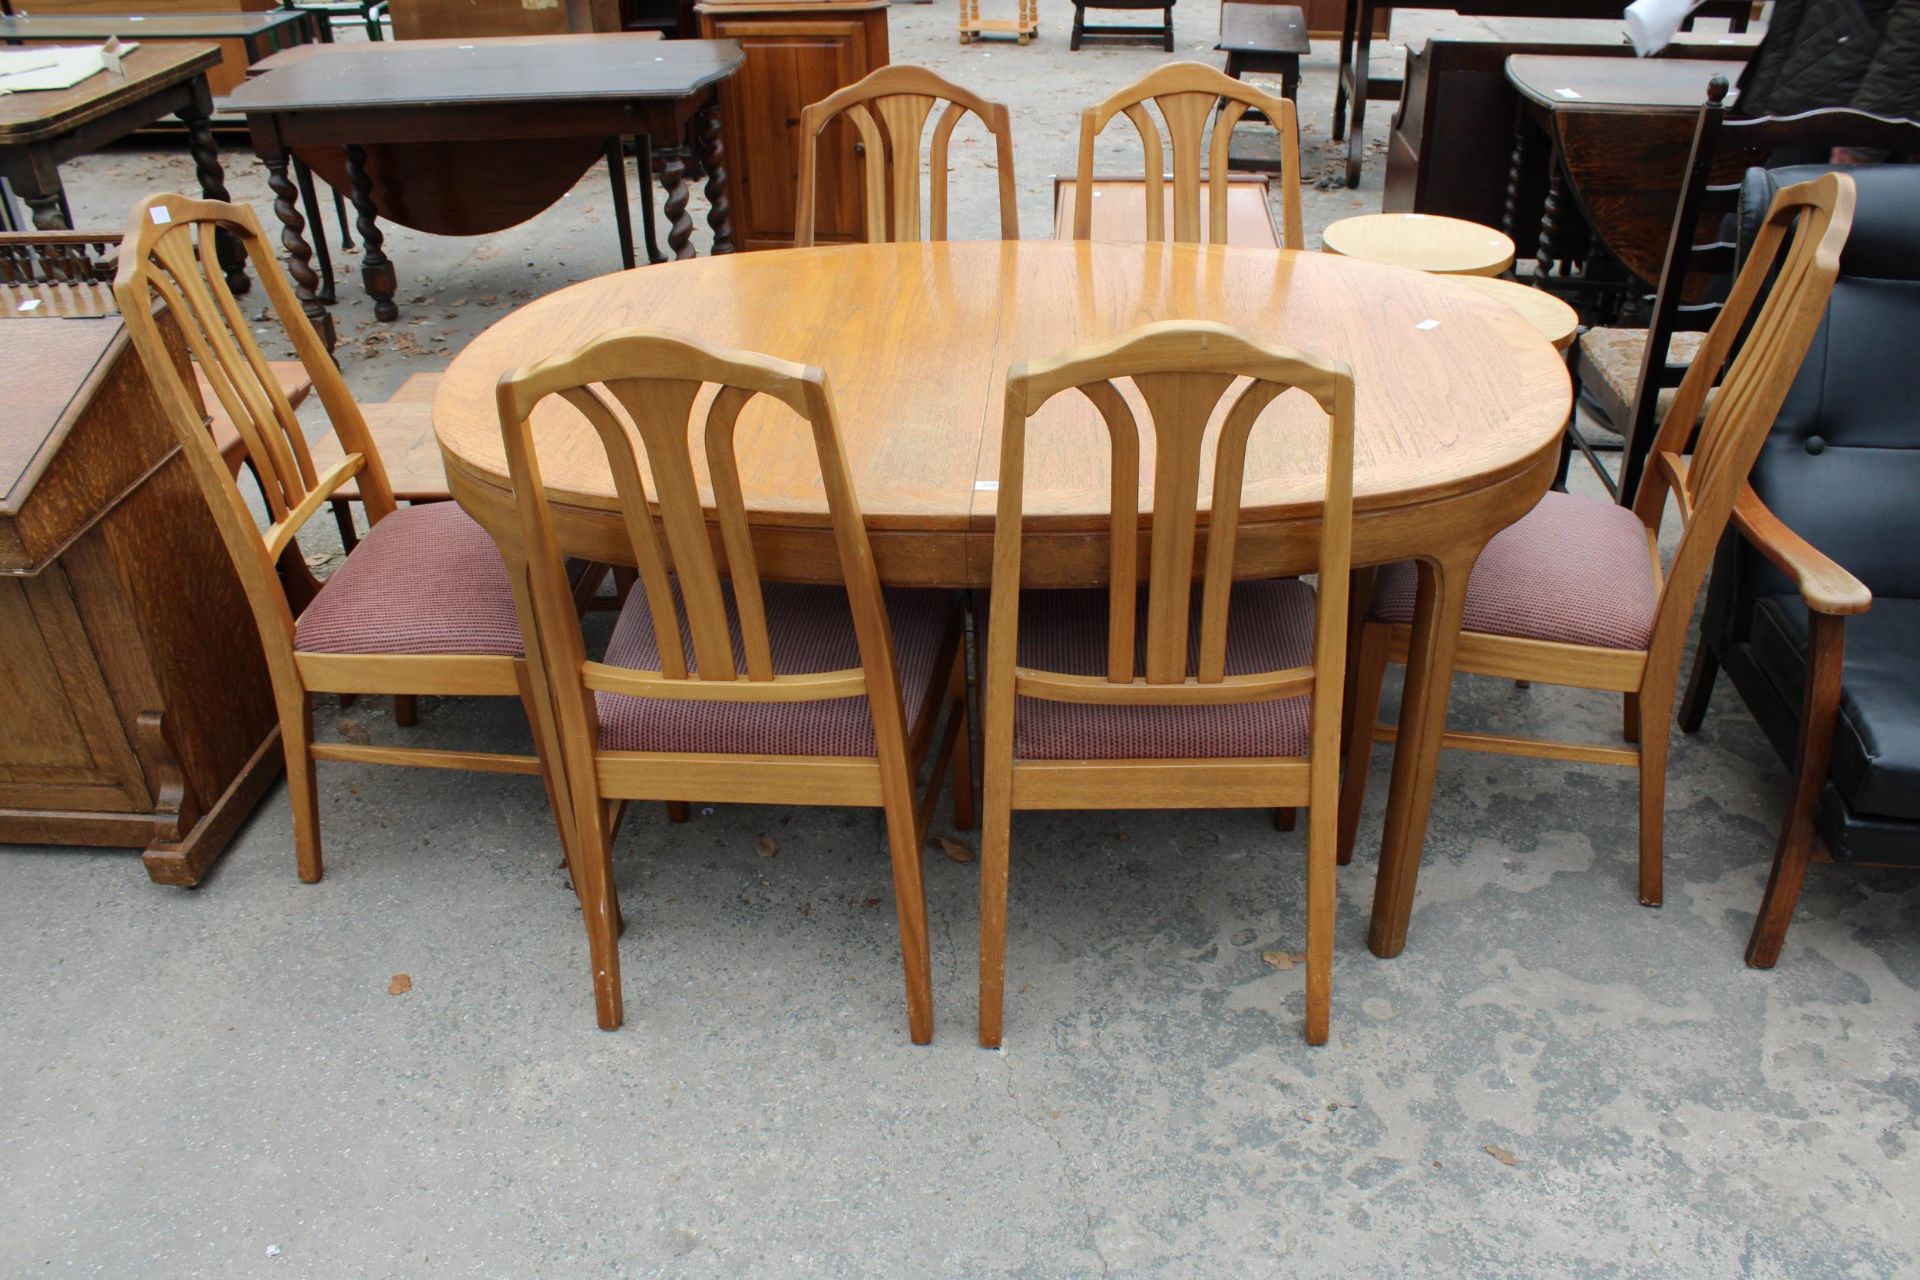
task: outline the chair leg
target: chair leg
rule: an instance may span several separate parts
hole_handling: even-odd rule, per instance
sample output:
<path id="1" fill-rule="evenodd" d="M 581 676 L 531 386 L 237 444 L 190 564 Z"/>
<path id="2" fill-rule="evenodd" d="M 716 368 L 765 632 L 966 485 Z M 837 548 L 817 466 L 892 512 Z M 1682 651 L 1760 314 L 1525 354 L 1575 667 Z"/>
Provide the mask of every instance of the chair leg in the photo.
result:
<path id="1" fill-rule="evenodd" d="M 1339 800 L 1336 844 L 1338 865 L 1351 864 L 1360 814 L 1363 806 L 1388 655 L 1388 627 L 1378 624 L 1364 624 L 1361 629 L 1360 645 L 1356 655 L 1350 731 L 1348 737 L 1345 775 Z"/>
<path id="2" fill-rule="evenodd" d="M 911 1041 L 916 1044 L 929 1044 L 933 1033 L 930 950 L 927 923 L 922 857 L 911 779 L 906 777 L 903 760 L 894 784 L 882 783 L 887 795 L 885 813 L 894 883 Z"/>
<path id="3" fill-rule="evenodd" d="M 1663 715 L 1657 725 L 1644 725 L 1639 751 L 1639 899 L 1644 906 L 1659 907 L 1663 900 L 1663 858 L 1664 806 L 1669 733 L 1667 716 Z"/>
<path id="4" fill-rule="evenodd" d="M 981 1046 L 994 1049 L 1001 1045 L 1004 1002 L 1004 981 L 1010 850 L 1010 779 L 996 788 L 991 773 L 986 784 L 981 842 L 980 865 L 979 1016 L 978 1039 Z M 987 761 L 987 769 L 993 769 L 993 761 Z"/>
<path id="5" fill-rule="evenodd" d="M 596 812 L 589 823 L 585 806 L 576 806 L 576 822 L 579 856 L 576 861 L 579 878 L 586 883 L 579 886 L 588 944 L 597 1018 L 601 1029 L 612 1030 L 622 1025 L 624 1015 L 618 949 L 620 922 L 612 871 L 611 842 L 604 823 Z"/>
<path id="6" fill-rule="evenodd" d="M 681 824 L 689 821 L 691 816 L 690 802 L 680 801 L 667 801 L 665 805 L 669 821 L 676 824 Z"/>
<path id="7" fill-rule="evenodd" d="M 1297 828 L 1298 807 L 1279 807 L 1272 811 L 1273 822 L 1275 829 L 1281 832 L 1292 832 Z"/>
<path id="8" fill-rule="evenodd" d="M 1329 804 L 1317 804 L 1309 806 L 1306 887 L 1307 908 L 1306 1011 L 1305 1038 L 1310 1045 L 1326 1044 L 1330 1030 L 1330 978 L 1336 901 L 1335 896 L 1337 819 Z M 1338 784 L 1336 779 L 1329 776 L 1327 790 Z"/>
<path id="9" fill-rule="evenodd" d="M 1628 692 L 1622 695 L 1622 736 L 1624 741 L 1631 744 L 1637 743 L 1641 740 L 1642 730 L 1640 701 L 1638 693 Z"/>
<path id="10" fill-rule="evenodd" d="M 1776 964 L 1814 846 L 1813 814 L 1830 769 L 1833 739 L 1836 731 L 1843 670 L 1844 638 L 1842 619 L 1813 611 L 1809 616 L 1810 630 L 1799 742 L 1793 774 L 1793 793 L 1784 819 L 1773 867 L 1746 952 L 1748 966 L 1769 969 Z"/>
<path id="11" fill-rule="evenodd" d="M 1698 733 L 1703 724 L 1719 669 L 1718 656 L 1704 638 L 1697 648 L 1691 674 L 1679 709 L 1678 724 L 1682 731 L 1690 735 Z"/>
<path id="12" fill-rule="evenodd" d="M 313 733 L 311 695 L 298 694 L 279 710 L 293 824 L 298 876 L 304 883 L 319 883 L 323 876 L 323 862 L 319 823 L 316 766 L 311 751 Z"/>
<path id="13" fill-rule="evenodd" d="M 405 727 L 413 727 L 418 722 L 418 700 L 416 695 L 394 695 L 394 710 L 396 726 Z"/>
<path id="14" fill-rule="evenodd" d="M 966 677 L 966 661 L 964 652 L 958 657 L 956 675 L 958 692 L 949 712 L 959 718 L 959 728 L 955 738 L 950 766 L 951 772 L 953 813 L 956 829 L 969 832 L 977 827 L 978 815 L 974 786 L 974 773 L 972 757 L 971 724 Z"/>

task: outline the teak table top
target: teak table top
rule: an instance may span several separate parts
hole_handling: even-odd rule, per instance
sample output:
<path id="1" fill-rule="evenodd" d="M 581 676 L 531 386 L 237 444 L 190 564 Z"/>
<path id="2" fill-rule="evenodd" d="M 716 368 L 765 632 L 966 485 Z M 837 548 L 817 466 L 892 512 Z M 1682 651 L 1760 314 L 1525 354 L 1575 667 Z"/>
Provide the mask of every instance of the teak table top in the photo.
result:
<path id="1" fill-rule="evenodd" d="M 1723 76 L 1732 84 L 1738 81 L 1747 63 L 1698 59 L 1654 59 L 1536 55 L 1512 55 L 1506 63 L 1507 77 L 1516 90 L 1531 101 L 1552 110 L 1662 110 L 1698 108 L 1707 101 L 1707 87 L 1712 77 Z"/>
<path id="2" fill-rule="evenodd" d="M 532 38 L 483 38 L 305 46 L 257 63 L 255 76 L 236 88 L 223 103 L 228 110 L 250 114 L 333 108 L 371 108 L 682 97 L 731 75 L 744 59 L 737 40 L 656 41 L 650 32 L 558 35 Z"/>
<path id="3" fill-rule="evenodd" d="M 885 580 L 903 585 L 987 584 L 1005 371 L 1012 363 L 1115 337 L 1146 322 L 1172 318 L 1213 319 L 1353 366 L 1356 382 L 1356 564 L 1424 555 L 1432 521 L 1455 518 L 1461 538 L 1484 538 L 1528 509 L 1544 490 L 1571 398 L 1567 373 L 1551 345 L 1511 308 L 1415 272 L 1316 253 L 1037 241 L 832 246 L 688 260 L 586 281 L 530 304 L 485 331 L 451 365 L 435 401 L 434 419 L 455 494 L 507 547 L 515 530 L 493 388 L 504 370 L 576 347 L 611 328 L 648 325 L 823 367 L 833 390 L 853 480 Z M 1034 420 L 1028 442 L 1028 531 L 1054 536 L 1062 555 L 1033 557 L 1037 573 L 1062 582 L 1103 569 L 1109 455 L 1098 417 L 1077 397 L 1060 397 Z M 825 533 L 827 512 L 809 442 L 786 410 L 759 400 L 742 416 L 737 439 L 750 522 L 775 544 L 762 568 L 768 577 L 832 577 L 838 566 Z M 1323 487 L 1324 419 L 1303 393 L 1288 393 L 1263 415 L 1247 455 L 1243 521 L 1280 530 L 1308 519 Z M 561 536 L 612 560 L 624 556 L 604 452 L 582 419 L 555 398 L 536 417 L 546 486 L 562 503 Z M 1294 572 L 1302 548 L 1275 532 L 1273 570 Z"/>
<path id="4" fill-rule="evenodd" d="M 122 60 L 123 75 L 104 70 L 67 89 L 20 92 L 0 96 L 0 145 L 25 144 L 68 132 L 120 108 L 200 75 L 222 59 L 218 45 L 181 42 L 157 42 L 142 45 Z"/>

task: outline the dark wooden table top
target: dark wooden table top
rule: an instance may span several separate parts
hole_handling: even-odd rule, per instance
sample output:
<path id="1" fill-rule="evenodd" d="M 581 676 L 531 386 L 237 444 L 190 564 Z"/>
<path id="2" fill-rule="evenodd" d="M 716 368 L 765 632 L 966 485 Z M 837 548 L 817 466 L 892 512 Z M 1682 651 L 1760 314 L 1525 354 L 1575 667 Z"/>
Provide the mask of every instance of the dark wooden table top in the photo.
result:
<path id="1" fill-rule="evenodd" d="M 258 73 L 223 100 L 225 109 L 250 114 L 333 108 L 378 108 L 683 97 L 733 74 L 745 59 L 737 40 L 652 41 L 653 32 L 312 45 L 274 55 L 255 66 Z"/>
<path id="2" fill-rule="evenodd" d="M 144 45 L 127 55 L 122 64 L 124 75 L 103 71 L 68 89 L 18 92 L 0 96 L 0 145 L 20 145 L 63 134 L 122 106 L 198 76 L 221 60 L 221 51 L 217 45 L 171 41 Z"/>
<path id="3" fill-rule="evenodd" d="M 1216 48 L 1221 50 L 1304 54 L 1310 51 L 1308 36 L 1300 9 L 1292 6 L 1263 3 L 1246 3 L 1229 1 L 1221 6 L 1220 35 Z"/>
<path id="4" fill-rule="evenodd" d="M 1526 99 L 1552 110 L 1636 110 L 1695 109 L 1706 102 L 1708 82 L 1717 75 L 1735 83 L 1747 65 L 1743 62 L 1700 59 L 1622 58 L 1545 55 L 1513 55 L 1506 62 L 1507 79 Z"/>
<path id="5" fill-rule="evenodd" d="M 0 396 L 9 408 L 0 418 L 0 521 L 17 514 L 61 441 L 62 428 L 71 423 L 70 406 L 90 395 L 93 382 L 124 326 L 118 315 L 96 319 L 64 320 L 52 323 L 0 322 Z M 18 567 L 0 564 L 0 573 Z"/>
<path id="6" fill-rule="evenodd" d="M 304 10 L 280 9 L 263 12 L 209 12 L 138 14 L 73 14 L 61 13 L 0 17 L 0 41 L 56 41 L 79 42 L 104 40 L 111 35 L 133 40 L 145 35 L 155 39 L 244 38 L 309 20 Z"/>

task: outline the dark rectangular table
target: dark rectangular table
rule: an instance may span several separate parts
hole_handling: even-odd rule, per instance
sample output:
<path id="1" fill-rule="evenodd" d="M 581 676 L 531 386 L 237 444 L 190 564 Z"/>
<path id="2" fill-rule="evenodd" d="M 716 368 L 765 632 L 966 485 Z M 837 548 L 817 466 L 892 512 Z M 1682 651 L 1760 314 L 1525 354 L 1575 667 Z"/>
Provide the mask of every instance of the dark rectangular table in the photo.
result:
<path id="1" fill-rule="evenodd" d="M 367 147 L 394 148 L 422 190 L 421 213 L 406 224 L 445 234 L 482 234 L 527 220 L 555 202 L 621 138 L 679 137 L 696 121 L 715 253 L 732 251 L 727 180 L 719 134 L 717 86 L 740 69 L 744 57 L 737 40 L 652 41 L 646 33 L 310 46 L 270 58 L 222 104 L 248 118 L 256 153 L 266 166 L 298 296 L 322 336 L 331 344 L 334 326 L 319 299 L 289 164 L 294 148 L 302 148 L 317 172 L 334 181 L 325 160 L 339 155 L 363 242 L 362 277 L 381 320 L 396 318 L 396 275 L 383 249 Z M 685 163 L 675 157 L 663 169 L 670 246 L 677 257 L 693 256 Z M 452 201 L 430 187 L 448 181 L 471 187 Z M 623 184 L 615 215 L 630 240 Z M 402 165 L 387 172 L 387 181 L 403 181 Z"/>
<path id="2" fill-rule="evenodd" d="M 172 114 L 186 126 L 190 151 L 203 195 L 210 199 L 229 200 L 210 125 L 212 98 L 205 76 L 220 59 L 219 49 L 212 44 L 157 42 L 139 47 L 123 58 L 121 75 L 104 70 L 67 89 L 21 92 L 0 96 L 0 173 L 29 207 L 36 228 L 57 231 L 68 226 L 58 166 L 67 160 L 84 155 Z M 222 241 L 221 260 L 230 287 L 240 295 L 250 284 L 238 246 Z"/>

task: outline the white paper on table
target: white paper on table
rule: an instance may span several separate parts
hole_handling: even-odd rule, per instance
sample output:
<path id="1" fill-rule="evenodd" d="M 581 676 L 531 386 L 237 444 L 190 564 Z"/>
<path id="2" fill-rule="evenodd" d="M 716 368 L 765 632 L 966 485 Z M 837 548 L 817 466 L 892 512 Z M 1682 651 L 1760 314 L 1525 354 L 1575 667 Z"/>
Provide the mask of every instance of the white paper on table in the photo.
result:
<path id="1" fill-rule="evenodd" d="M 0 93 L 67 89 L 112 66 L 117 72 L 120 59 L 139 46 L 131 42 L 116 42 L 111 55 L 101 46 L 27 46 L 0 49 Z"/>
<path id="2" fill-rule="evenodd" d="M 1702 0 L 1634 0 L 1625 11 L 1626 33 L 1638 57 L 1647 57 L 1659 52 L 1669 44 L 1677 33 L 1681 24 Z"/>

